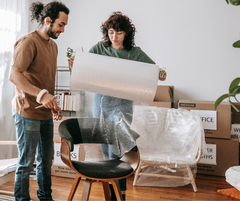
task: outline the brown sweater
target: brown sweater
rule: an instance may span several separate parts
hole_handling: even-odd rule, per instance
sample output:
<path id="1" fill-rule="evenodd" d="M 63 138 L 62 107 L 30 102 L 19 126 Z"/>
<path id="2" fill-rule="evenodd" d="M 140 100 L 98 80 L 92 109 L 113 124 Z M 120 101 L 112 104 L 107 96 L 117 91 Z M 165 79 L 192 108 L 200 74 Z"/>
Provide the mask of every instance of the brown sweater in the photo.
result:
<path id="1" fill-rule="evenodd" d="M 23 74 L 27 79 L 32 84 L 36 86 L 41 89 L 47 89 L 50 94 L 54 95 L 55 81 L 55 77 L 57 65 L 57 55 L 58 51 L 56 43 L 52 39 L 47 40 L 40 36 L 37 31 L 33 31 L 19 39 L 14 46 L 14 52 L 11 67 L 15 68 L 19 68 L 24 70 Z M 32 119 L 45 120 L 50 119 L 52 116 L 51 110 L 46 108 L 35 109 L 35 107 L 40 105 L 36 101 L 36 97 L 28 94 L 16 87 L 15 92 L 15 96 L 11 103 L 13 107 L 21 116 Z"/>

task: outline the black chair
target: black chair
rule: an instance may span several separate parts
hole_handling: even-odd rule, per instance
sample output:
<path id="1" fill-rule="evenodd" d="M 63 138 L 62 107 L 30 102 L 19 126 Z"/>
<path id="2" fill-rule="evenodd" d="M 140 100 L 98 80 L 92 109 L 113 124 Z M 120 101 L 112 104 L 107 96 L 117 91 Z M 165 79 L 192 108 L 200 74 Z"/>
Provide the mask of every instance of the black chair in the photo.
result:
<path id="1" fill-rule="evenodd" d="M 133 147 L 130 151 L 126 153 L 120 158 L 98 161 L 75 161 L 71 160 L 70 154 L 73 150 L 75 144 L 86 144 L 90 143 L 97 144 L 110 144 L 104 138 L 101 133 L 100 120 L 95 118 L 72 118 L 63 121 L 59 127 L 59 134 L 61 137 L 61 158 L 64 163 L 77 173 L 77 175 L 72 186 L 70 193 L 67 200 L 72 200 L 82 177 L 85 178 L 84 182 L 84 186 L 82 196 L 82 200 L 89 200 L 89 197 L 92 183 L 97 181 L 102 182 L 105 198 L 105 200 L 110 200 L 110 196 L 109 183 L 112 184 L 116 195 L 118 199 L 123 200 L 120 188 L 117 180 L 128 177 L 134 173 L 139 166 L 140 158 L 139 152 L 137 146 Z M 114 123 L 110 121 L 107 121 L 107 128 L 110 132 L 114 127 Z"/>

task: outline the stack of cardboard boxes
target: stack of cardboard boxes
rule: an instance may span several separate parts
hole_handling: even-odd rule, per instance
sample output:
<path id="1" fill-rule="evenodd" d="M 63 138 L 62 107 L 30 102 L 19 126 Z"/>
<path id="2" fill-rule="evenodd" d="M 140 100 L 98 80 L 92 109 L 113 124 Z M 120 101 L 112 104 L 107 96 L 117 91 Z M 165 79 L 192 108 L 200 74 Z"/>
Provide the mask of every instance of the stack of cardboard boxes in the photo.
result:
<path id="1" fill-rule="evenodd" d="M 197 168 L 197 172 L 201 174 L 205 174 L 221 176 L 225 176 L 225 172 L 229 167 L 239 165 L 239 141 L 237 136 L 231 135 L 232 114 L 231 105 L 227 102 L 222 102 L 219 106 L 216 111 L 214 107 L 215 101 L 206 101 L 184 100 L 179 100 L 178 104 L 178 108 L 186 109 L 191 111 L 199 115 L 202 121 L 204 129 L 205 135 L 205 140 L 207 144 L 207 152 L 202 157 L 198 164 Z M 233 118 L 240 123 L 239 119 L 240 115 L 236 114 L 237 118 Z"/>

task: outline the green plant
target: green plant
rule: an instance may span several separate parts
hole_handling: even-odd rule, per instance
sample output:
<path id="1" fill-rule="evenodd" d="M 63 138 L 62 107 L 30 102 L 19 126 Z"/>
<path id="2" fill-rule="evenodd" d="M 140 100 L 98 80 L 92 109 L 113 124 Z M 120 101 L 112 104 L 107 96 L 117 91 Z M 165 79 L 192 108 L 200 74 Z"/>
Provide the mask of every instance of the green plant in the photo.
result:
<path id="1" fill-rule="evenodd" d="M 229 103 L 231 104 L 234 109 L 238 112 L 240 112 L 240 111 L 234 104 L 231 100 L 231 97 L 235 99 L 238 103 L 239 102 L 236 96 L 236 95 L 240 94 L 240 77 L 238 77 L 234 79 L 231 83 L 229 87 L 229 93 L 223 95 L 218 98 L 215 102 L 215 111 L 219 105 L 224 99 L 228 98 Z"/>
<path id="2" fill-rule="evenodd" d="M 215 111 L 219 105 L 224 99 L 228 98 L 229 103 L 231 104 L 234 109 L 238 112 L 240 112 L 240 111 L 236 106 L 231 100 L 231 97 L 235 99 L 238 103 L 239 102 L 236 96 L 236 95 L 240 94 L 240 87 L 239 85 L 240 81 L 240 77 L 236 77 L 231 83 L 229 87 L 229 93 L 223 95 L 218 98 L 215 102 Z M 227 4 L 229 4 L 229 3 L 235 6 L 236 6 L 240 5 L 240 0 L 226 0 Z M 238 48 L 240 48 L 240 40 L 237 41 L 233 43 L 233 47 Z"/>
<path id="3" fill-rule="evenodd" d="M 75 52 L 74 52 L 72 48 L 68 47 L 67 50 L 67 52 L 66 53 L 68 58 L 70 59 Z"/>
<path id="4" fill-rule="evenodd" d="M 240 5 L 240 0 L 226 0 L 227 3 L 229 4 L 229 3 L 235 6 L 236 6 Z M 237 41 L 233 43 L 233 47 L 238 48 L 240 48 L 240 40 Z"/>
<path id="5" fill-rule="evenodd" d="M 231 4 L 236 6 L 239 5 L 240 5 L 240 0 L 227 0 L 225 1 L 229 4 L 230 2 Z"/>

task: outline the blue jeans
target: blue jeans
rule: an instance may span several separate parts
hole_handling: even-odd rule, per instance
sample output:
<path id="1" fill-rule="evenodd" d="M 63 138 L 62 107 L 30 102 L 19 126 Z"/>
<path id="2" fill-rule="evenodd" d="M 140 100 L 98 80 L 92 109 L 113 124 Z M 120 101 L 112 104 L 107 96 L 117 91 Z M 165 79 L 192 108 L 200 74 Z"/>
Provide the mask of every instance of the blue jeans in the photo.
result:
<path id="1" fill-rule="evenodd" d="M 51 168 L 53 157 L 54 152 L 53 139 L 53 122 L 52 118 L 48 120 L 38 120 L 26 118 L 18 114 L 13 108 L 13 118 L 15 119 L 16 133 L 18 149 L 18 162 L 16 171 L 15 176 L 15 191 L 14 193 L 16 201 L 30 200 L 29 189 L 29 174 L 33 169 L 33 165 L 35 158 L 36 151 L 37 151 L 36 166 L 36 174 L 38 186 L 37 195 L 40 200 L 52 200 L 51 179 Z"/>
<path id="2" fill-rule="evenodd" d="M 93 108 L 93 117 L 98 118 L 103 118 L 107 119 L 111 121 L 117 121 L 122 118 L 126 119 L 126 121 L 130 124 L 132 121 L 132 115 L 133 111 L 132 110 L 132 106 L 133 102 L 132 101 L 104 95 L 100 94 L 96 94 L 94 95 Z M 104 156 L 105 157 L 112 158 L 116 158 L 119 156 L 114 155 L 112 152 L 113 148 L 114 150 L 114 145 L 101 145 L 101 149 Z M 118 180 L 118 181 L 121 191 L 126 191 L 127 189 L 126 182 L 126 178 Z"/>

